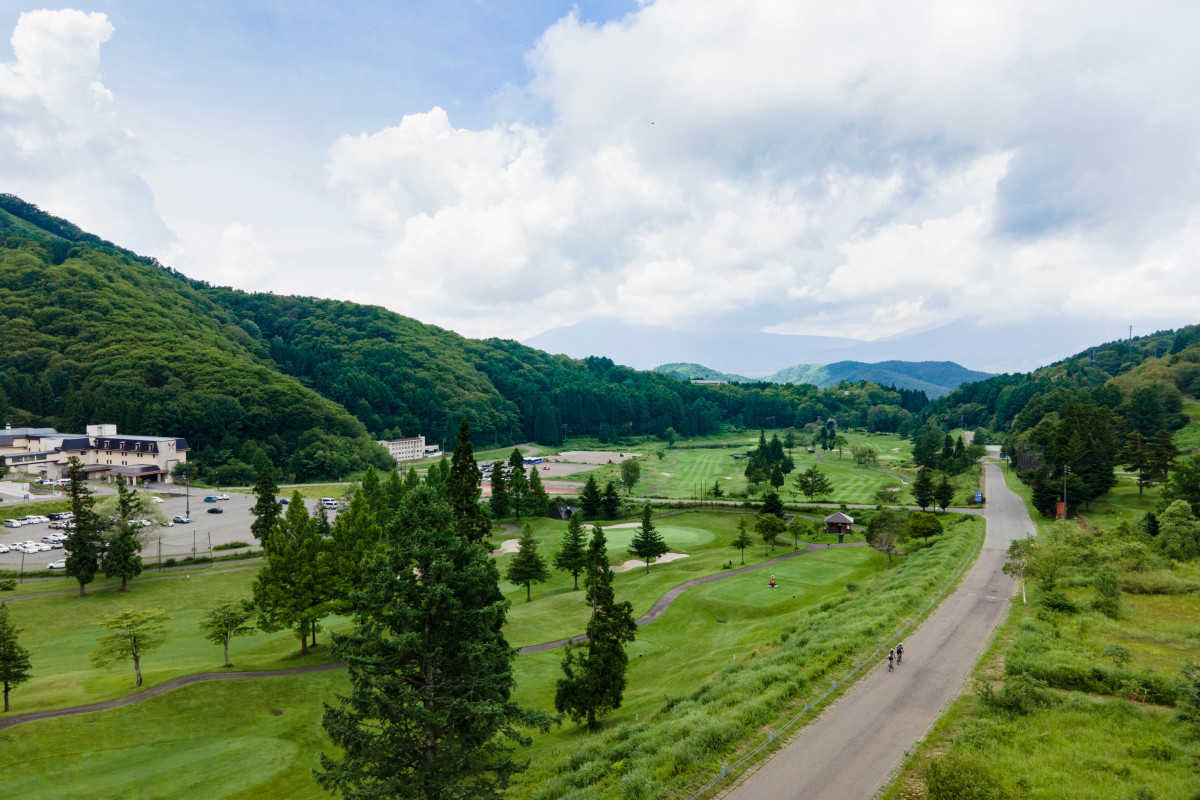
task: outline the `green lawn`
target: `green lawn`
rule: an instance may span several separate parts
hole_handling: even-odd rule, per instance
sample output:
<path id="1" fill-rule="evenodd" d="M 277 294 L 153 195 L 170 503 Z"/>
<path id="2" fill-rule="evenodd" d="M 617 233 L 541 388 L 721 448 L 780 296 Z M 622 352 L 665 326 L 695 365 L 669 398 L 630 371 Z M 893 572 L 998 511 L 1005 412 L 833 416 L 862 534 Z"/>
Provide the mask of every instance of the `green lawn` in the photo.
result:
<path id="1" fill-rule="evenodd" d="M 656 600 L 670 588 L 699 576 L 718 572 L 729 562 L 741 567 L 741 553 L 729 546 L 741 517 L 752 523 L 753 516 L 734 513 L 696 513 L 665 516 L 654 521 L 672 552 L 688 553 L 688 558 L 652 565 L 648 575 L 642 567 L 615 574 L 614 584 L 617 600 L 631 600 L 637 617 L 645 613 Z M 521 646 L 541 643 L 582 633 L 590 611 L 585 603 L 583 589 L 573 590 L 573 578 L 563 571 L 554 571 L 547 583 L 533 585 L 531 602 L 525 602 L 525 588 L 502 580 L 501 589 L 512 602 L 505 633 L 511 645 Z M 532 524 L 541 554 L 549 561 L 566 529 L 566 523 L 541 518 Z M 606 532 L 610 563 L 617 566 L 632 558 L 627 552 L 628 545 L 636 530 L 632 528 L 609 528 Z M 752 566 L 787 551 L 781 548 L 770 553 L 756 536 L 756 545 L 746 550 L 746 564 Z M 497 558 L 502 577 L 512 554 Z M 494 535 L 493 542 L 499 543 L 502 537 Z M 590 534 L 591 524 L 584 527 Z"/>
<path id="2" fill-rule="evenodd" d="M 92 669 L 88 657 L 103 631 L 97 624 L 105 615 L 128 609 L 158 607 L 174 617 L 167 627 L 170 639 L 161 649 L 143 658 L 142 667 L 145 686 L 151 686 L 181 675 L 222 669 L 222 649 L 205 641 L 198 623 L 205 607 L 221 597 L 248 598 L 255 570 L 213 574 L 200 571 L 169 579 L 131 582 L 129 592 L 123 594 L 111 588 L 89 592 L 83 599 L 73 595 L 37 597 L 9 603 L 11 620 L 23 631 L 19 641 L 31 650 L 33 677 L 10 695 L 13 713 L 77 705 L 117 698 L 135 691 L 132 664 L 106 669 Z M 298 657 L 298 640 L 287 631 L 271 634 L 260 633 L 231 642 L 231 659 L 237 669 L 274 669 L 329 662 L 331 657 L 327 647 L 317 647 L 304 660 Z M 318 641 L 329 642 L 326 633 Z M 332 625 L 337 621 L 332 618 L 325 624 Z"/>
<path id="3" fill-rule="evenodd" d="M 734 458 L 757 446 L 757 437 L 741 435 L 735 443 L 727 438 L 692 443 L 685 447 L 665 449 L 663 459 L 657 458 L 656 449 L 643 448 L 642 477 L 634 489 L 635 495 L 676 499 L 698 498 L 702 490 L 709 498 L 714 483 L 719 482 L 726 497 L 744 497 L 748 487 L 744 475 L 746 460 Z M 913 472 L 900 470 L 911 465 L 911 443 L 895 435 L 872 435 L 859 432 L 842 432 L 850 442 L 839 458 L 837 451 L 817 451 L 809 455 L 804 447 L 796 447 L 791 454 L 798 473 L 816 464 L 831 480 L 835 491 L 824 500 L 849 503 L 875 503 L 874 492 L 884 485 L 900 485 L 902 476 L 912 480 Z M 565 480 L 585 481 L 593 475 L 600 484 L 620 478 L 617 465 L 606 465 L 598 469 L 566 476 Z M 851 446 L 870 446 L 877 451 L 878 465 L 858 466 L 851 455 Z M 803 498 L 794 488 L 795 473 L 789 475 L 782 491 L 785 500 L 798 501 Z"/>
<path id="4" fill-rule="evenodd" d="M 193 685 L 134 706 L 109 712 L 30 723 L 0 732 L 0 746 L 8 755 L 0 797 L 243 797 L 317 798 L 326 796 L 309 776 L 320 750 L 330 746 L 319 727 L 320 706 L 346 687 L 343 673 Z M 846 595 L 846 583 L 868 584 L 883 568 L 882 557 L 864 548 L 822 550 L 772 567 L 779 589 L 769 589 L 767 572 L 755 572 L 696 588 L 682 595 L 658 622 L 639 630 L 638 640 L 629 648 L 631 664 L 625 704 L 605 725 L 644 717 L 661 706 L 665 698 L 696 690 L 725 666 L 746 662 L 779 646 L 781 627 L 804 617 L 823 602 Z M 91 643 L 85 637 L 87 621 L 63 597 L 14 602 L 34 655 L 35 672 L 47 669 L 67 680 L 82 680 L 89 701 L 127 691 L 104 681 L 132 683 L 132 674 L 75 670 Z M 131 594 L 140 604 L 153 602 L 176 613 L 173 643 L 145 662 L 148 684 L 152 669 L 157 677 L 219 668 L 220 650 L 201 639 L 187 608 L 229 590 L 247 573 L 137 584 Z M 696 514 L 667 517 L 675 539 L 696 551 L 695 560 L 717 565 L 737 553 L 721 544 L 736 522 L 737 514 Z M 517 658 L 518 701 L 549 709 L 562 652 L 553 651 Z M 277 634 L 278 648 L 261 636 L 234 644 L 237 667 L 294 665 L 295 640 Z M 652 568 L 649 578 L 637 570 L 617 575 L 618 596 L 640 596 L 692 577 L 687 572 L 671 576 L 666 570 L 690 559 Z M 539 759 L 574 748 L 584 738 L 576 726 L 569 724 L 536 737 L 533 749 L 522 756 Z M 30 637 L 31 617 L 61 613 L 52 603 L 59 600 L 75 613 L 56 630 Z M 43 708 L 52 690 L 30 684 L 12 693 L 17 714 L 37 699 Z M 514 602 L 509 640 L 522 624 L 519 609 L 540 606 Z M 538 521 L 540 538 L 560 532 L 548 521 Z M 92 599 L 120 606 L 123 598 L 96 595 Z M 179 661 L 175 670 L 154 666 Z M 45 782 L 50 770 L 56 775 L 52 786 Z"/>

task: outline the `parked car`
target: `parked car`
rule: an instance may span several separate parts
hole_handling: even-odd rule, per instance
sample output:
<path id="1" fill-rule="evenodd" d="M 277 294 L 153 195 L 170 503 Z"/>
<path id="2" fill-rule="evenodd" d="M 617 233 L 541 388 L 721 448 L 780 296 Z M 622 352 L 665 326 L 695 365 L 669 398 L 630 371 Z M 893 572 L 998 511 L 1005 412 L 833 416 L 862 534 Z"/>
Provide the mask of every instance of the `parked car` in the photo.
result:
<path id="1" fill-rule="evenodd" d="M 44 536 L 40 539 L 44 542 L 51 542 L 56 541 L 55 535 L 48 535 Z"/>
<path id="2" fill-rule="evenodd" d="M 214 506 L 214 507 L 207 509 L 207 513 L 214 514 L 219 514 L 223 513 L 223 509 L 219 506 Z"/>
<path id="3" fill-rule="evenodd" d="M 289 500 L 288 498 L 281 498 L 277 501 L 282 505 L 288 505 L 290 501 Z"/>
<path id="4" fill-rule="evenodd" d="M 64 569 L 65 571 L 66 565 L 65 560 L 58 560 L 60 561 L 55 561 L 48 564 L 47 568 L 51 570 L 57 570 Z"/>
<path id="5" fill-rule="evenodd" d="M 208 503 L 214 503 L 218 502 L 218 497 L 214 495 L 212 496 L 206 496 L 203 498 L 203 502 Z"/>
<path id="6" fill-rule="evenodd" d="M 217 495 L 217 499 L 221 501 L 226 501 L 230 500 L 230 495 L 223 493 Z"/>
<path id="7" fill-rule="evenodd" d="M 153 495 L 152 500 L 155 503 L 160 504 L 164 502 L 162 498 Z"/>
<path id="8" fill-rule="evenodd" d="M 7 519 L 3 522 L 5 527 L 14 528 L 18 528 L 22 526 L 22 521 L 15 519 Z"/>
<path id="9" fill-rule="evenodd" d="M 172 518 L 173 523 L 188 524 L 192 521 L 188 517 L 181 515 L 177 515 Z"/>
<path id="10" fill-rule="evenodd" d="M 0 545 L 0 554 L 5 554 L 9 552 L 9 548 L 7 545 L 1 544 Z"/>

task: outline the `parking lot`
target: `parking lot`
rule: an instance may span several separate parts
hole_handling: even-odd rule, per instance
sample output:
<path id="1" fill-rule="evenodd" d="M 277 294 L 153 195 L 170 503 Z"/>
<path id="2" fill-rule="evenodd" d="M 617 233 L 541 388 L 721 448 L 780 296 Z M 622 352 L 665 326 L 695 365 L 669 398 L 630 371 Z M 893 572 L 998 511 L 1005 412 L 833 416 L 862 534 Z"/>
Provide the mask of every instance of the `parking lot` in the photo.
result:
<path id="1" fill-rule="evenodd" d="M 249 528 L 254 518 L 250 511 L 257 499 L 251 494 L 228 493 L 229 499 L 213 503 L 204 502 L 204 496 L 219 494 L 215 491 L 199 490 L 190 495 L 190 524 L 177 523 L 170 526 L 154 526 L 143 530 L 144 547 L 142 553 L 144 564 L 155 564 L 161 550 L 161 559 L 174 558 L 178 559 L 191 555 L 208 555 L 210 546 L 239 541 L 256 545 Z M 45 569 L 49 563 L 66 558 L 62 549 L 55 549 L 25 555 L 11 548 L 15 543 L 29 540 L 40 542 L 45 535 L 64 532 L 50 528 L 48 521 L 14 528 L 0 527 L 0 543 L 10 548 L 10 552 L 0 555 L 0 568 L 15 569 L 20 567 L 23 555 L 25 569 Z M 182 495 L 161 495 L 163 502 L 155 505 L 169 522 L 174 516 L 187 516 L 188 500 Z M 315 513 L 319 501 L 309 500 L 306 504 L 310 513 Z M 207 513 L 213 507 L 221 507 L 222 513 Z M 337 512 L 328 511 L 331 521 Z"/>

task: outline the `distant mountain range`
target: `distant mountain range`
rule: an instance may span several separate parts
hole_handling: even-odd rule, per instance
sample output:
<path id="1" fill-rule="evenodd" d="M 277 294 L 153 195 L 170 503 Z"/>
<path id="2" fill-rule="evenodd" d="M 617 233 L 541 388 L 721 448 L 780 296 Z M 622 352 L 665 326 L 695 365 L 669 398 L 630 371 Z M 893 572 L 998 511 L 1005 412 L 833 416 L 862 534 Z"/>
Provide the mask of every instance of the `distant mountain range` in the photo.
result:
<path id="1" fill-rule="evenodd" d="M 718 371 L 699 364 L 681 363 L 664 364 L 656 367 L 655 371 L 685 380 L 722 380 L 732 382 L 760 381 L 785 384 L 811 384 L 824 388 L 846 381 L 870 381 L 881 385 L 925 392 L 931 400 L 945 395 L 961 384 L 993 377 L 990 373 L 970 370 L 954 362 L 940 361 L 912 362 L 893 360 L 871 364 L 857 361 L 841 361 L 829 364 L 801 364 L 786 368 L 768 376 L 753 378 Z"/>
<path id="2" fill-rule="evenodd" d="M 715 326 L 701 331 L 676 331 L 661 326 L 628 324 L 612 319 L 592 319 L 543 332 L 522 342 L 550 353 L 562 353 L 578 359 L 597 354 L 638 369 L 651 369 L 658 364 L 681 363 L 703 364 L 719 372 L 756 377 L 773 374 L 791 364 L 829 364 L 845 361 L 873 363 L 891 360 L 949 361 L 994 373 L 1028 371 L 1059 360 L 1096 343 L 1124 337 L 1126 320 L 1078 320 L 1055 318 L 985 325 L 969 317 L 929 330 L 910 332 L 871 341 L 827 336 L 771 334 Z"/>

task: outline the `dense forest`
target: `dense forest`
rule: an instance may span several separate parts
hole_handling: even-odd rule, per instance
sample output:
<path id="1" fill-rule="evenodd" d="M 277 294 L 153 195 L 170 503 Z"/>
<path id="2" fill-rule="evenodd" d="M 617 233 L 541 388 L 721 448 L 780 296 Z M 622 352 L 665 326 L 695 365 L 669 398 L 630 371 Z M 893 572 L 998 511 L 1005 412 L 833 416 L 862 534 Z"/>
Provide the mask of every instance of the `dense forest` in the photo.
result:
<path id="1" fill-rule="evenodd" d="M 0 195 L 0 343 L 0 412 L 11 425 L 40 424 L 77 432 L 92 422 L 111 422 L 127 433 L 186 436 L 206 479 L 222 483 L 247 483 L 268 462 L 294 480 L 339 477 L 387 459 L 372 439 L 423 434 L 435 443 L 452 443 L 460 419 L 468 419 L 479 443 L 502 445 L 530 439 L 553 445 L 572 435 L 592 435 L 606 442 L 637 435 L 699 435 L 725 428 L 786 428 L 837 418 L 840 425 L 906 431 L 927 400 L 922 392 L 890 390 L 864 381 L 831 386 L 756 384 L 704 388 L 659 373 L 634 371 L 600 356 L 579 360 L 545 353 L 506 339 L 475 340 L 371 306 L 312 298 L 248 293 L 209 285 L 95 237 L 12 196 Z"/>
<path id="2" fill-rule="evenodd" d="M 1116 484 L 1115 467 L 1125 467 L 1136 472 L 1139 487 L 1168 482 L 1177 450 L 1170 435 L 1188 422 L 1182 411 L 1184 398 L 1200 392 L 1200 325 L 1104 344 L 1028 374 L 1004 375 L 962 386 L 929 406 L 924 415 L 929 425 L 980 427 L 998 432 L 1010 461 L 1034 489 L 1034 504 L 1047 515 L 1065 491 L 1069 509 L 1084 508 Z"/>

